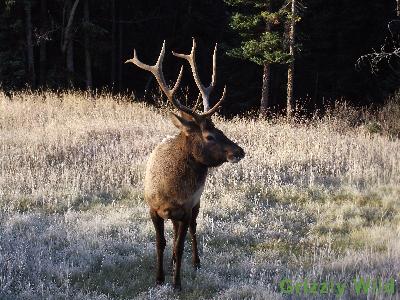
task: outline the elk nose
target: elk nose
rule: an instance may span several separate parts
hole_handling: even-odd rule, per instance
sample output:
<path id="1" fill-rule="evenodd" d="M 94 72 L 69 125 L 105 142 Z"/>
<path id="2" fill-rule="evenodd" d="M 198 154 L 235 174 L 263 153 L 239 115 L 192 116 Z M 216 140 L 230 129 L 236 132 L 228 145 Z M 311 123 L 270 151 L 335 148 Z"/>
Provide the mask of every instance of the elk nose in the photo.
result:
<path id="1" fill-rule="evenodd" d="M 239 146 L 235 146 L 228 155 L 228 157 L 227 157 L 229 162 L 235 163 L 239 162 L 243 157 L 244 159 L 245 154 L 244 150 L 240 147 Z"/>
<path id="2" fill-rule="evenodd" d="M 234 156 L 240 159 L 243 159 L 245 157 L 245 153 L 243 149 L 242 148 L 238 146 L 238 147 L 239 148 L 235 149 Z"/>
<path id="3" fill-rule="evenodd" d="M 232 163 L 236 163 L 240 161 L 240 160 L 244 158 L 245 154 L 244 150 L 240 147 L 236 145 L 232 145 L 226 152 L 227 156 L 227 161 Z"/>

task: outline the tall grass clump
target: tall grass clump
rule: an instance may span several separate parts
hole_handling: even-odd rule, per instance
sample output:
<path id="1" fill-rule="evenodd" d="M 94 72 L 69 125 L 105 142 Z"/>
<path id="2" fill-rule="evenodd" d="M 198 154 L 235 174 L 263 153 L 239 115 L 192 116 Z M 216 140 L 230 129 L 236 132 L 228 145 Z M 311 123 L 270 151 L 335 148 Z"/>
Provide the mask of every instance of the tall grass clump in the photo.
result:
<path id="1" fill-rule="evenodd" d="M 378 112 L 377 116 L 377 120 L 381 125 L 383 131 L 387 134 L 395 137 L 400 138 L 400 121 L 399 123 L 400 117 L 400 91 L 399 91 L 388 99 L 382 109 Z"/>
<path id="2" fill-rule="evenodd" d="M 210 171 L 202 198 L 198 226 L 202 267 L 196 274 L 190 268 L 190 246 L 185 249 L 183 293 L 175 293 L 169 285 L 155 288 L 153 275 L 155 263 L 154 231 L 143 196 L 142 186 L 146 160 L 153 148 L 167 136 L 177 132 L 166 116 L 165 109 L 158 110 L 122 97 L 100 94 L 93 96 L 75 92 L 13 93 L 11 99 L 0 92 L 0 299 L 276 299 L 288 297 L 281 293 L 279 284 L 282 279 L 343 282 L 349 285 L 344 298 L 357 298 L 351 284 L 356 276 L 398 280 L 400 265 L 400 141 L 389 134 L 375 134 L 346 122 L 338 115 L 299 124 L 279 120 L 271 121 L 238 117 L 229 121 L 216 117 L 215 124 L 246 150 L 246 159 L 234 165 L 226 164 Z M 167 223 L 167 261 L 171 254 L 171 225 Z M 388 295 L 369 291 L 365 297 L 383 299 Z M 395 124 L 388 121 L 381 128 L 395 128 Z M 332 299 L 336 295 L 328 293 L 327 298 Z M 298 299 L 307 295 L 292 295 Z"/>
<path id="3" fill-rule="evenodd" d="M 382 106 L 374 108 L 368 108 L 364 107 L 360 108 L 353 107 L 344 101 L 336 101 L 332 106 L 328 107 L 323 119 L 336 125 L 339 130 L 346 130 L 352 128 L 357 128 L 365 131 L 370 134 L 379 134 L 394 138 L 400 138 L 400 90 L 387 99 Z"/>

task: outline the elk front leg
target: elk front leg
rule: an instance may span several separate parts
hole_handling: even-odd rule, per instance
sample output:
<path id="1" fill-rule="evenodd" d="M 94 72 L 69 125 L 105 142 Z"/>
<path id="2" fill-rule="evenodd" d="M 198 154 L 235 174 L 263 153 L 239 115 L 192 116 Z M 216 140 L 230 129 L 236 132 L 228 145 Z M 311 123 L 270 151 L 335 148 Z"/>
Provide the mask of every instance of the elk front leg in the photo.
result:
<path id="1" fill-rule="evenodd" d="M 159 284 L 163 284 L 165 279 L 164 271 L 163 266 L 163 255 L 166 244 L 166 242 L 164 234 L 164 220 L 158 215 L 156 211 L 151 209 L 150 212 L 151 218 L 153 222 L 155 228 L 156 234 L 156 241 L 157 263 L 157 268 L 156 283 Z"/>
<path id="2" fill-rule="evenodd" d="M 179 226 L 179 222 L 175 220 L 172 220 L 174 232 L 173 243 L 173 251 L 171 261 L 172 270 L 174 270 L 174 266 L 176 263 L 176 255 L 175 248 L 176 242 L 178 235 Z"/>
<path id="3" fill-rule="evenodd" d="M 176 255 L 176 261 L 173 276 L 173 285 L 174 289 L 181 290 L 181 278 L 180 273 L 182 261 L 182 258 L 184 247 L 185 238 L 188 230 L 190 219 L 184 219 L 183 221 L 179 221 L 179 225 L 177 238 L 176 242 L 174 246 L 174 252 Z"/>
<path id="4" fill-rule="evenodd" d="M 189 229 L 191 235 L 192 245 L 192 263 L 194 268 L 196 269 L 200 268 L 200 260 L 198 252 L 197 238 L 196 233 L 196 227 L 197 225 L 196 220 L 199 212 L 200 204 L 199 202 L 192 210 L 192 217 L 190 222 Z"/>

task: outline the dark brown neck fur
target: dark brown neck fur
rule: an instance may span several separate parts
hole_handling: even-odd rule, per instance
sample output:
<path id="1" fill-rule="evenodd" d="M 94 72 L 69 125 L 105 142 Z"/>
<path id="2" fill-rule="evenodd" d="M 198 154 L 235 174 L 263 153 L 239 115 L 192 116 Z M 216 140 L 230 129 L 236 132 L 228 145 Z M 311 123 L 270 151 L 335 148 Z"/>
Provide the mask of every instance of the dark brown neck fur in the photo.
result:
<path id="1" fill-rule="evenodd" d="M 204 184 L 207 174 L 208 170 L 208 166 L 207 166 L 196 160 L 192 153 L 193 142 L 192 139 L 187 136 L 183 133 L 182 132 L 177 136 L 176 141 L 177 145 L 177 149 L 182 149 L 182 153 L 184 153 L 184 158 L 187 162 L 188 167 L 192 169 L 192 170 L 197 176 L 196 181 L 197 181 L 202 184 Z"/>

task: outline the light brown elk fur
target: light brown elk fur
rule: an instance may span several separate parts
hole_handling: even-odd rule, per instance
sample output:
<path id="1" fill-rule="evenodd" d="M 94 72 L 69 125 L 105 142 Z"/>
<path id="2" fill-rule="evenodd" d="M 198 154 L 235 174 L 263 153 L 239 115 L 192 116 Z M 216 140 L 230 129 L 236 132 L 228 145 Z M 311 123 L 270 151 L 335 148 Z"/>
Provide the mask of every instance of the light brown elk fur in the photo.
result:
<path id="1" fill-rule="evenodd" d="M 165 42 L 155 66 L 146 65 L 139 61 L 134 51 L 134 58 L 127 61 L 153 73 L 162 89 L 171 103 L 181 111 L 180 116 L 171 113 L 172 122 L 181 131 L 178 135 L 158 145 L 151 154 L 147 163 L 144 188 L 145 198 L 150 207 L 150 215 L 156 231 L 157 263 L 156 283 L 163 284 L 165 277 L 163 267 L 163 254 L 166 243 L 164 233 L 164 219 L 171 219 L 174 227 L 174 244 L 172 261 L 174 265 L 173 282 L 174 288 L 181 289 L 180 272 L 185 239 L 188 228 L 192 239 L 192 261 L 195 268 L 201 266 L 197 248 L 196 229 L 196 219 L 199 212 L 200 198 L 203 191 L 207 173 L 209 167 L 216 167 L 226 162 L 237 162 L 244 157 L 244 150 L 227 138 L 221 131 L 216 128 L 211 120 L 211 115 L 217 111 L 225 96 L 225 89 L 221 98 L 215 106 L 201 114 L 199 114 L 178 102 L 173 96 L 180 82 L 182 69 L 173 90 L 167 87 L 162 71 L 162 62 L 165 52 Z M 200 96 L 203 100 L 204 107 L 209 107 L 209 96 L 215 84 L 215 60 L 216 50 L 214 51 L 212 84 L 208 88 L 204 87 L 199 80 L 194 59 L 195 43 L 194 39 L 191 53 L 187 55 L 173 53 L 174 55 L 189 60 L 196 83 L 200 90 Z"/>

